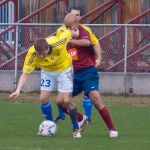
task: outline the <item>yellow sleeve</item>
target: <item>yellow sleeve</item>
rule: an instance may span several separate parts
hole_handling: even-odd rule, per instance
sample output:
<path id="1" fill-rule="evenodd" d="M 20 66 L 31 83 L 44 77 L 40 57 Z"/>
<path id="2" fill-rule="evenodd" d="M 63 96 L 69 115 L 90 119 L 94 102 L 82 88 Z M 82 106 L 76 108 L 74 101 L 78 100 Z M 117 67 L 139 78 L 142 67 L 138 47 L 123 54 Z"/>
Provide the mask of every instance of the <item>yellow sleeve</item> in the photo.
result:
<path id="1" fill-rule="evenodd" d="M 89 34 L 91 39 L 91 43 L 92 45 L 96 45 L 99 44 L 99 41 L 92 31 L 89 27 L 81 25 L 89 32 Z"/>
<path id="2" fill-rule="evenodd" d="M 70 30 L 66 29 L 66 30 L 62 32 L 59 36 L 59 39 L 66 39 L 66 44 L 69 42 L 72 37 L 71 35 L 72 35 Z"/>
<path id="3" fill-rule="evenodd" d="M 60 36 L 60 34 L 61 34 L 66 30 L 67 30 L 65 26 L 66 25 L 62 25 L 62 26 L 58 28 L 56 32 L 56 36 Z"/>
<path id="4" fill-rule="evenodd" d="M 29 47 L 29 49 L 24 62 L 23 71 L 24 73 L 29 74 L 34 70 L 36 66 L 35 59 L 36 55 L 35 50 L 33 45 L 30 49 Z"/>

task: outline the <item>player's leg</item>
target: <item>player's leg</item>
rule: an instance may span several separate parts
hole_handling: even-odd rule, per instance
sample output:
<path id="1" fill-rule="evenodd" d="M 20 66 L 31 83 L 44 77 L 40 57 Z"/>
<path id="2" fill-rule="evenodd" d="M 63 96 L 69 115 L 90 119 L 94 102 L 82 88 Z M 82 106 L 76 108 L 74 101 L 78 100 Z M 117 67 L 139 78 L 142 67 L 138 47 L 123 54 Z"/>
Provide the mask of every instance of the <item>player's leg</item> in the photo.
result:
<path id="1" fill-rule="evenodd" d="M 57 95 L 56 101 L 58 112 L 58 114 L 54 121 L 55 123 L 59 123 L 63 120 L 65 119 L 65 113 L 63 109 L 61 108 L 59 104 L 61 103 L 58 101 L 58 93 Z"/>
<path id="2" fill-rule="evenodd" d="M 72 95 L 73 97 L 76 96 L 83 91 L 83 86 L 82 82 L 83 78 L 82 77 L 82 73 L 78 72 L 76 73 L 74 73 L 73 87 L 73 91 Z M 82 114 L 78 112 L 78 123 L 81 130 L 83 130 L 84 126 L 87 122 L 87 116 L 86 115 L 82 115 Z"/>
<path id="3" fill-rule="evenodd" d="M 92 101 L 93 104 L 98 111 L 100 115 L 106 124 L 110 132 L 110 137 L 117 137 L 118 136 L 118 132 L 117 132 L 113 123 L 112 119 L 108 110 L 103 103 L 99 92 L 99 76 L 97 72 L 96 68 L 92 68 L 86 71 L 88 71 L 88 74 L 85 70 L 85 74 L 84 78 L 86 79 L 84 83 L 84 89 L 85 93 L 88 93 L 89 97 Z M 117 133 L 112 136 L 111 136 L 111 132 L 113 132 Z"/>
<path id="4" fill-rule="evenodd" d="M 73 133 L 73 137 L 78 138 L 82 137 L 81 136 L 81 134 L 79 128 L 77 116 L 77 111 L 75 103 L 72 100 L 73 83 L 73 76 L 72 78 L 73 72 L 73 70 L 71 66 L 70 68 L 69 68 L 62 72 L 58 74 L 57 78 L 58 82 L 58 89 L 59 93 L 57 98 L 60 104 L 61 99 L 62 100 L 63 100 L 62 104 L 64 104 L 67 109 L 67 113 L 69 114 L 72 124 Z"/>
<path id="5" fill-rule="evenodd" d="M 117 137 L 118 135 L 118 133 L 115 127 L 110 114 L 108 110 L 104 104 L 103 105 L 102 100 L 99 92 L 97 91 L 91 91 L 89 94 L 90 99 L 92 100 L 93 104 L 98 111 L 104 121 L 108 128 L 110 133 L 110 137 Z"/>
<path id="6" fill-rule="evenodd" d="M 75 96 L 82 92 L 82 86 L 79 80 L 74 77 L 73 86 L 73 91 L 72 96 Z M 68 110 L 67 109 L 62 103 L 60 104 L 58 96 L 57 95 L 56 102 L 59 110 L 62 111 L 62 109 L 64 113 L 67 114 L 68 114 Z M 80 127 L 84 125 L 83 124 L 85 123 L 85 120 L 88 119 L 79 112 L 77 113 L 79 125 Z M 56 120 L 57 123 L 60 118 L 59 116 L 60 116 L 62 115 L 58 115 L 55 120 Z M 61 120 L 62 122 L 62 119 Z"/>
<path id="7" fill-rule="evenodd" d="M 41 91 L 40 96 L 41 107 L 41 111 L 43 115 L 46 120 L 50 120 L 53 121 L 52 109 L 51 104 L 49 100 L 50 95 L 50 91 Z"/>
<path id="8" fill-rule="evenodd" d="M 82 131 L 84 126 L 87 122 L 87 117 L 79 112 L 77 112 L 77 116 L 79 127 Z M 57 104 L 65 113 L 65 114 L 69 115 L 69 113 L 67 108 L 64 104 L 60 103 L 62 104 Z"/>
<path id="9" fill-rule="evenodd" d="M 84 110 L 84 113 L 86 117 L 87 115 L 87 120 L 86 118 L 87 123 L 91 122 L 92 108 L 92 102 L 86 94 L 85 93 L 82 101 L 82 102 Z"/>
<path id="10" fill-rule="evenodd" d="M 87 123 L 87 117 L 82 114 L 79 112 L 77 112 L 78 122 L 80 128 L 82 128 L 85 123 Z M 58 107 L 62 109 L 65 114 L 69 115 L 68 110 L 64 103 L 58 101 L 58 100 L 59 99 L 57 95 L 57 101 L 56 102 Z M 57 117 L 56 118 L 57 120 Z"/>
<path id="11" fill-rule="evenodd" d="M 80 92 L 81 94 L 82 88 L 80 81 L 79 82 L 77 78 L 76 80 L 74 76 L 73 90 L 72 96 L 75 96 L 79 94 Z M 82 114 L 79 112 L 77 112 L 78 122 L 80 129 L 82 129 L 87 120 L 87 117 Z M 65 105 L 59 102 L 59 100 L 62 101 L 59 99 L 62 99 L 58 96 L 57 95 L 56 102 L 58 107 L 62 109 L 65 113 L 65 114 L 69 114 L 68 111 L 68 110 Z M 56 118 L 57 120 L 57 117 Z"/>
<path id="12" fill-rule="evenodd" d="M 44 117 L 45 117 L 45 119 L 49 120 L 53 120 L 52 111 L 52 109 L 51 104 L 49 99 L 50 97 L 51 91 L 55 90 L 57 86 L 55 79 L 53 76 L 54 76 L 53 73 L 43 70 L 41 72 L 41 91 L 40 95 L 41 109 L 42 112 Z"/>
<path id="13" fill-rule="evenodd" d="M 65 114 L 62 108 L 58 106 L 57 105 L 58 111 L 58 115 L 55 119 L 54 122 L 59 123 L 63 120 L 65 119 Z"/>
<path id="14" fill-rule="evenodd" d="M 71 100 L 71 92 L 69 96 L 68 93 L 63 93 L 64 103 L 66 105 L 67 111 L 69 115 L 72 122 L 72 124 L 73 132 L 75 132 L 78 128 L 79 130 L 78 120 L 77 115 L 77 111 L 75 103 Z"/>

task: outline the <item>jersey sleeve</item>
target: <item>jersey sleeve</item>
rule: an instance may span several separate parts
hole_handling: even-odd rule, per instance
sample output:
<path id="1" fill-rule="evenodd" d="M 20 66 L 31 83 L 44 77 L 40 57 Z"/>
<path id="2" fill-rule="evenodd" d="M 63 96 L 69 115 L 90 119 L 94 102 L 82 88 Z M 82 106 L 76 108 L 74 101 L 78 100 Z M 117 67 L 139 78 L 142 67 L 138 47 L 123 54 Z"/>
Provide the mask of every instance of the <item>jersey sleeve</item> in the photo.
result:
<path id="1" fill-rule="evenodd" d="M 96 45 L 99 44 L 99 41 L 92 31 L 88 34 L 90 34 L 91 42 L 92 45 Z"/>
<path id="2" fill-rule="evenodd" d="M 69 42 L 72 37 L 71 31 L 67 29 L 66 30 L 62 32 L 59 36 L 59 39 L 66 39 L 66 44 Z"/>
<path id="3" fill-rule="evenodd" d="M 56 36 L 60 36 L 66 29 L 64 25 L 63 25 L 59 27 L 56 32 Z"/>
<path id="4" fill-rule="evenodd" d="M 90 28 L 86 26 L 83 26 L 89 33 L 91 41 L 92 46 L 93 45 L 95 45 L 99 44 L 99 41 Z"/>
<path id="5" fill-rule="evenodd" d="M 90 41 L 91 43 L 90 35 L 88 31 L 83 28 L 82 27 L 82 31 L 81 29 L 79 36 L 79 39 L 86 39 Z"/>
<path id="6" fill-rule="evenodd" d="M 25 59 L 23 68 L 23 72 L 27 74 L 30 74 L 35 68 L 36 67 L 35 60 L 36 55 L 34 51 L 33 53 L 34 46 L 32 46 L 28 51 L 28 52 Z"/>

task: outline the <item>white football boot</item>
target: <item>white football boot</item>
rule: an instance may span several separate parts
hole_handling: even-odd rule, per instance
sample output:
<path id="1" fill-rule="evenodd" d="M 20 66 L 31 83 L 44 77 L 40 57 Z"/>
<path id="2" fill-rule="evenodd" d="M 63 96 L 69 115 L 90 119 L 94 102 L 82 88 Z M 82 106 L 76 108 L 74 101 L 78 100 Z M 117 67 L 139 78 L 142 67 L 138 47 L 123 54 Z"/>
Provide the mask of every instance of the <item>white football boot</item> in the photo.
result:
<path id="1" fill-rule="evenodd" d="M 86 124 L 86 121 L 88 117 L 85 115 L 83 115 L 83 117 L 82 121 L 78 122 L 79 128 L 80 130 L 81 128 L 81 132 Z"/>
<path id="2" fill-rule="evenodd" d="M 112 130 L 110 130 L 109 133 L 110 138 L 114 138 L 118 137 L 118 133 L 119 135 L 118 131 Z"/>
<path id="3" fill-rule="evenodd" d="M 81 138 L 82 137 L 81 132 L 81 130 L 79 129 L 75 129 L 73 132 L 73 137 L 76 138 Z"/>

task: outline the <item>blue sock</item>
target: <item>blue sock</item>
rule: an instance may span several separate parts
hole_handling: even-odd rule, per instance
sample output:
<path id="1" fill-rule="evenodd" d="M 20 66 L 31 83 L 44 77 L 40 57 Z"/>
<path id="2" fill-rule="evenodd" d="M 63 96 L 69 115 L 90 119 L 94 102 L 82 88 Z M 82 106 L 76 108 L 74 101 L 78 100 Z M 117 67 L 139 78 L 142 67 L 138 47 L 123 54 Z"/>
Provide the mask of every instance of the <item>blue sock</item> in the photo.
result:
<path id="1" fill-rule="evenodd" d="M 58 106 L 58 115 L 59 117 L 63 117 L 64 116 L 64 112 L 61 108 L 61 107 Z"/>
<path id="2" fill-rule="evenodd" d="M 86 116 L 90 119 L 91 118 L 92 108 L 92 101 L 86 96 L 84 96 L 83 101 L 84 112 Z"/>
<path id="3" fill-rule="evenodd" d="M 45 104 L 41 104 L 41 110 L 43 114 L 43 116 L 44 116 L 46 120 L 50 120 L 53 121 L 52 110 L 52 108 L 50 102 L 49 102 Z"/>

